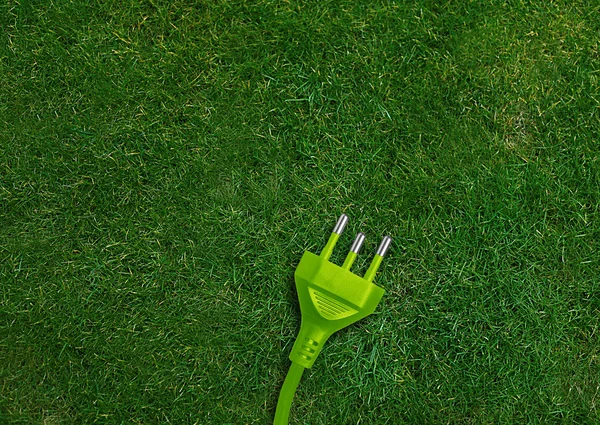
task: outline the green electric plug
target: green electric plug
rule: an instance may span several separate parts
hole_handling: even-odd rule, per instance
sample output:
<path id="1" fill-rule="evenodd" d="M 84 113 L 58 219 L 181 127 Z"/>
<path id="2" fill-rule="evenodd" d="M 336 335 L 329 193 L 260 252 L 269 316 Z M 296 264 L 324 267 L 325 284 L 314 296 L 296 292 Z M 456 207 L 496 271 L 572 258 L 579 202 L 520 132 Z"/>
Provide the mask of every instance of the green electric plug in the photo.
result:
<path id="1" fill-rule="evenodd" d="M 384 237 L 369 268 L 363 278 L 353 274 L 350 269 L 365 240 L 363 232 L 358 234 L 342 266 L 328 262 L 335 246 L 348 221 L 348 217 L 342 213 L 324 249 L 318 256 L 308 251 L 304 253 L 295 272 L 295 278 L 302 316 L 301 327 L 289 357 L 292 363 L 281 390 L 276 411 L 274 425 L 287 425 L 292 399 L 305 367 L 310 369 L 327 339 L 335 332 L 373 313 L 385 291 L 380 287 L 372 283 L 375 275 L 391 243 L 391 237 Z"/>

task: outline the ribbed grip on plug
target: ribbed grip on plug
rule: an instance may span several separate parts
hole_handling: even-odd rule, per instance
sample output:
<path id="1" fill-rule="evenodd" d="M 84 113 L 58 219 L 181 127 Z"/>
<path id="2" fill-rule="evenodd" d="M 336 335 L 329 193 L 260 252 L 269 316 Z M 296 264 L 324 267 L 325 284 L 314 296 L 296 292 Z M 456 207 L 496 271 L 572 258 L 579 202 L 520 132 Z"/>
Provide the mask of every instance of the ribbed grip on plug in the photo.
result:
<path id="1" fill-rule="evenodd" d="M 348 317 L 358 312 L 357 310 L 352 308 L 345 304 L 313 288 L 309 288 L 309 293 L 314 305 L 321 316 L 329 320 L 336 320 Z"/>

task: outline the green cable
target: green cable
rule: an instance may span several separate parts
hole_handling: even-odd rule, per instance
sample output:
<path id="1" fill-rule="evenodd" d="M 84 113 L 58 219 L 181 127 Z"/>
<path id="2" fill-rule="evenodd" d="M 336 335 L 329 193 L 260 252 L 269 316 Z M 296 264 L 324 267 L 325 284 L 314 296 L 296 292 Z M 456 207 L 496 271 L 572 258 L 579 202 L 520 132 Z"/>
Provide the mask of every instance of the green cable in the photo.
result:
<path id="1" fill-rule="evenodd" d="M 297 363 L 292 362 L 281 389 L 279 399 L 277 405 L 274 422 L 274 425 L 288 425 L 288 419 L 294 395 L 305 368 Z"/>

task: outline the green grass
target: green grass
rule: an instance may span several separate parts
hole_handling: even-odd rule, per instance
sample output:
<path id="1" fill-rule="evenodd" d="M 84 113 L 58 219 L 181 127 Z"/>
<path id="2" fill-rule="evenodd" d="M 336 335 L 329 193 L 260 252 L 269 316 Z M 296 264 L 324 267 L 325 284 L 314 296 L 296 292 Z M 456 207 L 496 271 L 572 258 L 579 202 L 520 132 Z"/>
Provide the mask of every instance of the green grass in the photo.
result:
<path id="1" fill-rule="evenodd" d="M 376 280 L 388 290 L 375 315 L 333 337 L 298 389 L 291 416 L 293 424 L 380 424 L 597 423 L 600 419 L 600 9 L 592 2 L 458 1 L 364 2 L 186 1 L 114 1 L 94 2 L 11 0 L 0 5 L 0 423 L 15 424 L 145 423 L 264 424 L 271 422 L 300 318 L 292 275 L 304 249 L 319 251 L 341 211 L 352 219 L 332 259 L 341 263 L 355 231 L 366 231 L 369 240 L 354 270 L 363 273 L 381 235 L 388 232 L 396 241 Z"/>

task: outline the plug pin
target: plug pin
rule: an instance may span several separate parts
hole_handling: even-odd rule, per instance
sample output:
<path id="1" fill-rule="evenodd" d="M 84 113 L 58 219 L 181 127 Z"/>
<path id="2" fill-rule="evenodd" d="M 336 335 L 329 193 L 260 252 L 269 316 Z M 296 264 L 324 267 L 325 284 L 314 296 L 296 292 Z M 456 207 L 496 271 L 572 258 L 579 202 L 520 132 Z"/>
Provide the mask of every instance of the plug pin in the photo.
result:
<path id="1" fill-rule="evenodd" d="M 320 257 L 327 261 L 330 257 L 337 241 L 344 230 L 348 222 L 348 217 L 346 214 L 342 214 L 339 218 L 327 243 L 320 255 Z"/>
<path id="2" fill-rule="evenodd" d="M 362 233 L 358 233 L 343 264 L 342 268 L 346 269 L 350 269 L 357 256 L 360 251 L 365 239 L 365 235 Z"/>
<path id="3" fill-rule="evenodd" d="M 381 258 L 385 256 L 389 248 L 392 241 L 391 237 L 387 236 L 384 236 L 384 237 L 378 248 L 376 252 L 376 254 L 381 256 Z"/>
<path id="4" fill-rule="evenodd" d="M 348 222 L 349 217 L 345 214 L 341 214 L 333 230 L 333 233 L 340 235 L 342 234 Z"/>
<path id="5" fill-rule="evenodd" d="M 379 267 L 383 258 L 386 254 L 389 249 L 392 239 L 388 236 L 384 236 L 377 250 L 375 255 L 369 268 L 365 274 L 364 279 L 370 282 L 372 282 Z"/>

